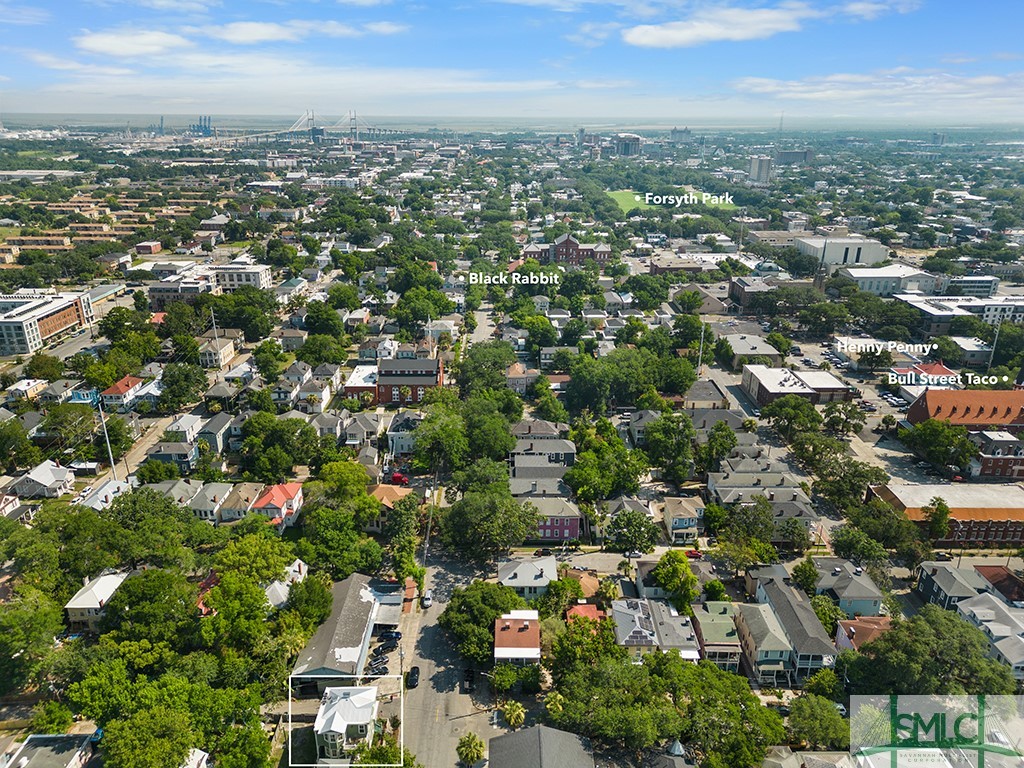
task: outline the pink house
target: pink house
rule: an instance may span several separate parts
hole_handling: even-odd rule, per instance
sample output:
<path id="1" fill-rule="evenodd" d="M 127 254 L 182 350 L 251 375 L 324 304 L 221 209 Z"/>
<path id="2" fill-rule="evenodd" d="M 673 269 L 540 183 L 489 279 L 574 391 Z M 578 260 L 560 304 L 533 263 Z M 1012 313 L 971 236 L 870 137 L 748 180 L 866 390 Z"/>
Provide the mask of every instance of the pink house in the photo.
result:
<path id="1" fill-rule="evenodd" d="M 253 505 L 253 510 L 265 515 L 272 520 L 290 526 L 295 524 L 303 504 L 302 483 L 293 482 L 268 486 Z"/>

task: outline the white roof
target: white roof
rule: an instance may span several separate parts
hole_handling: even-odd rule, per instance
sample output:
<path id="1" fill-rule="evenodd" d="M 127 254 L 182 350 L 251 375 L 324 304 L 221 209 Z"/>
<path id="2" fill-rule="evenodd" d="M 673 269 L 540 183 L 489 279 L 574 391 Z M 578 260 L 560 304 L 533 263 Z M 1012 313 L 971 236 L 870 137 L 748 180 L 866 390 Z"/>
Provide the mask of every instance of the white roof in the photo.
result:
<path id="1" fill-rule="evenodd" d="M 853 279 L 888 278 L 899 278 L 917 276 L 930 276 L 930 273 L 902 264 L 892 264 L 882 267 L 875 268 L 855 267 L 848 267 L 841 270 L 846 273 Z M 829 238 L 829 242 L 836 242 L 834 238 Z"/>
<path id="2" fill-rule="evenodd" d="M 376 717 L 378 707 L 377 688 L 372 685 L 362 687 L 328 687 L 325 692 L 314 723 L 314 732 L 318 734 L 329 733 L 345 733 L 349 725 L 358 724 L 371 724 Z"/>
<path id="3" fill-rule="evenodd" d="M 35 467 L 21 479 L 29 478 L 34 481 L 45 487 L 49 487 L 61 484 L 72 474 L 71 470 L 60 466 L 50 460 L 46 460 Z"/>
<path id="4" fill-rule="evenodd" d="M 79 502 L 81 506 L 85 506 L 98 511 L 105 509 L 110 506 L 115 498 L 132 490 L 132 486 L 128 483 L 123 481 L 110 480 L 104 481 L 101 485 L 100 485 L 83 500 Z"/>
<path id="5" fill-rule="evenodd" d="M 86 609 L 91 608 L 98 609 L 103 607 L 127 577 L 128 573 L 115 573 L 102 575 L 94 579 L 80 589 L 75 595 L 64 607 L 70 609 Z"/>
<path id="6" fill-rule="evenodd" d="M 345 383 L 345 387 L 366 387 L 375 386 L 377 382 L 378 372 L 378 367 L 375 365 L 357 365 L 354 369 Z"/>

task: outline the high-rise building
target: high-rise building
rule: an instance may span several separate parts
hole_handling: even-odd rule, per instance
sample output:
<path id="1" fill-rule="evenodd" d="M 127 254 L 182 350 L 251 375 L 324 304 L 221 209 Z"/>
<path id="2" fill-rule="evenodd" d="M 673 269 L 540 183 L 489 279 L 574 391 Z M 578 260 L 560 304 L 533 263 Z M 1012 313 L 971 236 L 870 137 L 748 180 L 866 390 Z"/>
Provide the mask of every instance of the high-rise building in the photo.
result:
<path id="1" fill-rule="evenodd" d="M 615 141 L 616 154 L 620 156 L 639 156 L 641 148 L 641 139 L 640 135 L 625 133 L 616 134 Z"/>
<path id="2" fill-rule="evenodd" d="M 748 175 L 751 182 L 758 184 L 767 184 L 771 181 L 772 165 L 772 159 L 768 156 L 761 155 L 751 157 Z"/>
<path id="3" fill-rule="evenodd" d="M 85 327 L 95 321 L 89 294 L 35 292 L 29 289 L 24 289 L 14 294 L 0 296 L 0 355 L 32 354 L 45 346 L 51 338 Z"/>
<path id="4" fill-rule="evenodd" d="M 814 154 L 813 150 L 807 149 L 802 150 L 781 150 L 777 151 L 775 160 L 779 165 L 796 164 L 802 165 L 810 163 L 813 160 Z"/>

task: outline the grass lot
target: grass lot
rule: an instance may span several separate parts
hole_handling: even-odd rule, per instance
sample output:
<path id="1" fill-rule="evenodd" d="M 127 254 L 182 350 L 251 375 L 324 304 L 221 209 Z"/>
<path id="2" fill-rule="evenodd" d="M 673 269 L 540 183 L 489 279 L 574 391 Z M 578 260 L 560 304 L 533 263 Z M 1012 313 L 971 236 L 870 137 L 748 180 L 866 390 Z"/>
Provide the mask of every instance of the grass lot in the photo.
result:
<path id="1" fill-rule="evenodd" d="M 640 195 L 640 202 L 635 199 L 637 192 L 630 190 L 620 190 L 606 193 L 619 205 L 624 214 L 635 207 L 644 210 L 666 207 L 658 205 L 651 205 L 643 203 L 643 194 Z M 736 209 L 737 205 L 726 203 L 718 204 L 708 203 L 706 207 L 722 209 L 726 211 Z M 700 196 L 701 192 L 692 187 L 683 187 L 675 190 L 674 194 L 683 194 L 688 192 Z M 689 206 L 683 205 L 675 211 L 684 212 Z"/>
<path id="2" fill-rule="evenodd" d="M 2 242 L 9 237 L 14 237 L 20 235 L 20 228 L 14 227 L 0 227 L 0 242 Z"/>

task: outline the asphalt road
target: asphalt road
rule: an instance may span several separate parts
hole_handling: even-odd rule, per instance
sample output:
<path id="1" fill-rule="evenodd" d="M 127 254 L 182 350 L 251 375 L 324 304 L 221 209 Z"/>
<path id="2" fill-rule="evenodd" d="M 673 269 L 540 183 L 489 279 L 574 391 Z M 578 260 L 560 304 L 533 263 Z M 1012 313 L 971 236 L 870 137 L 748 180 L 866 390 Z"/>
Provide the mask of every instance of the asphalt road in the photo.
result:
<path id="1" fill-rule="evenodd" d="M 494 703 L 485 679 L 477 677 L 480 683 L 472 695 L 461 692 L 460 683 L 465 665 L 449 638 L 437 622 L 447 604 L 454 586 L 462 586 L 483 575 L 460 563 L 445 560 L 444 565 L 428 567 L 426 586 L 434 590 L 434 604 L 428 609 L 417 608 L 403 618 L 401 647 L 405 651 L 404 670 L 415 664 L 421 669 L 419 687 L 405 691 L 403 730 L 406 745 L 423 765 L 441 768 L 457 765 L 456 748 L 459 738 L 472 731 L 486 741 L 495 735 L 505 732 L 505 728 L 496 729 L 491 726 L 489 709 Z"/>

